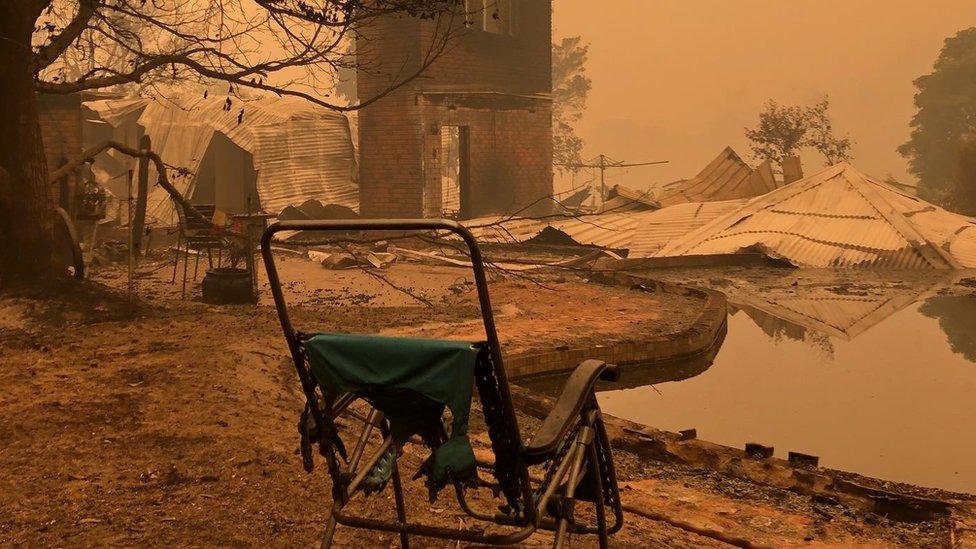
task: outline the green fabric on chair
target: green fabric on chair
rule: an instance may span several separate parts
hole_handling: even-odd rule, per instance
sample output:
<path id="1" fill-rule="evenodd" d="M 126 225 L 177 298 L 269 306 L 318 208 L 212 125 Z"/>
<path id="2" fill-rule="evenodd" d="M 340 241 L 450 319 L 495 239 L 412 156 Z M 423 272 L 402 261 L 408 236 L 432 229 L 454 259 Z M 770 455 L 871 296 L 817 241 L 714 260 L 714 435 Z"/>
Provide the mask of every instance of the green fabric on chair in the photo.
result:
<path id="1" fill-rule="evenodd" d="M 396 397 L 396 390 L 414 391 L 435 402 L 448 407 L 453 417 L 450 436 L 447 442 L 434 449 L 428 473 L 429 483 L 439 489 L 452 479 L 463 481 L 472 478 L 476 473 L 475 459 L 467 435 L 475 365 L 481 348 L 468 342 L 349 334 L 316 334 L 304 342 L 311 370 L 323 388 L 333 394 L 350 392 L 362 395 L 384 413 L 394 427 L 396 422 L 437 421 L 428 414 L 414 413 L 407 399 Z"/>

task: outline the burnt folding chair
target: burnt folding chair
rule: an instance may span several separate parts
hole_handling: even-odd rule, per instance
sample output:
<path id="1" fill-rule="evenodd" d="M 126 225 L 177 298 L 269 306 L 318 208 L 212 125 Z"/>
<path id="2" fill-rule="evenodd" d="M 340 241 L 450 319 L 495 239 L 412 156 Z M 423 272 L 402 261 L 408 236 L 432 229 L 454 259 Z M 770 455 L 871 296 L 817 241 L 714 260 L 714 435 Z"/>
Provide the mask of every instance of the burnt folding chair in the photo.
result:
<path id="1" fill-rule="evenodd" d="M 181 249 L 183 256 L 183 267 L 181 296 L 185 299 L 188 273 L 188 266 L 190 262 L 190 250 L 196 253 L 193 274 L 193 281 L 197 279 L 201 254 L 206 251 L 209 268 L 213 269 L 213 250 L 217 250 L 217 267 L 221 264 L 222 251 L 226 246 L 220 234 L 214 232 L 214 228 L 210 224 L 190 216 L 185 211 L 184 207 L 178 202 L 174 201 L 174 207 L 178 216 L 178 232 L 172 279 L 171 283 L 175 283 L 177 275 L 177 269 L 180 259 Z M 204 218 L 211 219 L 216 211 L 216 206 L 212 204 L 195 204 L 194 207 Z"/>
<path id="2" fill-rule="evenodd" d="M 555 532 L 554 547 L 562 546 L 568 533 L 597 535 L 601 547 L 607 547 L 608 536 L 621 529 L 623 516 L 609 443 L 593 387 L 599 379 L 616 381 L 617 367 L 593 360 L 582 361 L 569 377 L 551 412 L 528 443 L 523 442 L 511 396 L 496 332 L 481 252 L 469 230 L 449 220 L 339 220 L 331 221 L 281 221 L 270 226 L 262 237 L 262 252 L 277 311 L 307 402 L 298 425 L 305 470 L 313 470 L 313 444 L 325 459 L 332 484 L 332 509 L 321 544 L 329 548 L 337 525 L 398 533 L 404 548 L 412 535 L 496 545 L 517 544 L 541 528 Z M 469 248 L 485 331 L 484 342 L 467 342 L 297 331 L 292 325 L 271 248 L 272 236 L 279 231 L 391 231 L 455 233 Z M 415 478 L 425 475 L 431 501 L 442 488 L 450 486 L 463 512 L 482 523 L 467 529 L 428 524 L 409 518 L 398 462 L 405 444 L 420 443 L 432 450 Z M 380 492 L 392 483 L 396 515 L 395 521 L 355 515 L 346 508 L 356 495 Z M 468 434 L 469 410 L 476 386 L 494 460 L 476 460 Z M 489 510 L 472 508 L 468 495 L 485 488 L 494 504 Z M 343 428 L 344 441 L 336 422 L 343 415 L 343 425 L 362 426 L 357 437 Z M 535 484 L 530 480 L 530 467 L 542 468 Z M 586 520 L 581 519 L 577 502 L 586 502 Z M 479 478 L 478 467 L 487 471 L 486 478 Z M 614 515 L 609 525 L 607 509 Z"/>

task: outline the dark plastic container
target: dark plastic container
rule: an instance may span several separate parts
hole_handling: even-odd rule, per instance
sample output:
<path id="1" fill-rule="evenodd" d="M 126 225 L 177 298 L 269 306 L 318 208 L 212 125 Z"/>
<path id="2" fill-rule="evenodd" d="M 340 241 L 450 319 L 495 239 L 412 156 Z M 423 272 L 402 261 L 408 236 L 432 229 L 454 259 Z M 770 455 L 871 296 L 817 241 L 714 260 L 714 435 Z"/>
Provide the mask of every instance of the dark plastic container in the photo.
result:
<path id="1" fill-rule="evenodd" d="M 255 296 L 252 291 L 252 286 L 249 271 L 238 268 L 223 267 L 208 270 L 203 280 L 202 285 L 203 300 L 208 303 L 215 304 L 252 304 L 256 302 Z"/>

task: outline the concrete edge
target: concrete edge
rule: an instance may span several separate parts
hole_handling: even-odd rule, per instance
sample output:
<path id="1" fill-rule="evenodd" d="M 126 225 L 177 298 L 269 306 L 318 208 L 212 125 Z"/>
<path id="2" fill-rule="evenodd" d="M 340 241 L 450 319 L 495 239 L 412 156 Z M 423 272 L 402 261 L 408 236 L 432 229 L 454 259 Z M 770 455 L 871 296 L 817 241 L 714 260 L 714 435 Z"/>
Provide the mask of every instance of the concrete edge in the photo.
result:
<path id="1" fill-rule="evenodd" d="M 976 500 L 961 494 L 954 494 L 933 489 L 922 491 L 939 492 L 939 497 L 928 497 L 891 489 L 877 488 L 881 481 L 860 475 L 826 468 L 795 465 L 786 460 L 774 457 L 762 458 L 749 456 L 745 451 L 660 430 L 603 413 L 608 432 L 615 451 L 626 451 L 644 460 L 697 466 L 759 485 L 787 490 L 886 517 L 894 521 L 913 523 L 917 522 L 947 520 L 951 547 L 976 547 Z M 511 386 L 512 395 L 517 411 L 538 419 L 544 419 L 552 408 L 553 399 L 520 386 Z"/>
<path id="2" fill-rule="evenodd" d="M 570 372 L 583 360 L 594 359 L 624 366 L 636 364 L 646 366 L 707 355 L 723 340 L 727 324 L 727 301 L 723 293 L 713 291 L 676 285 L 620 273 L 593 275 L 591 280 L 598 283 L 631 287 L 637 291 L 670 293 L 701 298 L 704 302 L 702 310 L 688 328 L 675 333 L 652 336 L 641 341 L 539 352 L 523 353 L 505 357 L 505 367 L 510 379 L 515 380 Z"/>

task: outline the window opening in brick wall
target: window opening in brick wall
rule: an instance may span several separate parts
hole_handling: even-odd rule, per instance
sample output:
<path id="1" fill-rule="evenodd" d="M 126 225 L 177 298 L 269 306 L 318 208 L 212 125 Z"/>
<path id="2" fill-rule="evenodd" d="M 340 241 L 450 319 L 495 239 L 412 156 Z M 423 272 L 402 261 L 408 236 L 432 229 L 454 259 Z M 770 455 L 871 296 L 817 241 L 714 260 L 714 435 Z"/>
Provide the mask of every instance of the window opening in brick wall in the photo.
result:
<path id="1" fill-rule="evenodd" d="M 516 0 L 465 0 L 465 8 L 467 25 L 471 28 L 495 34 L 515 35 L 516 31 L 515 18 Z"/>

